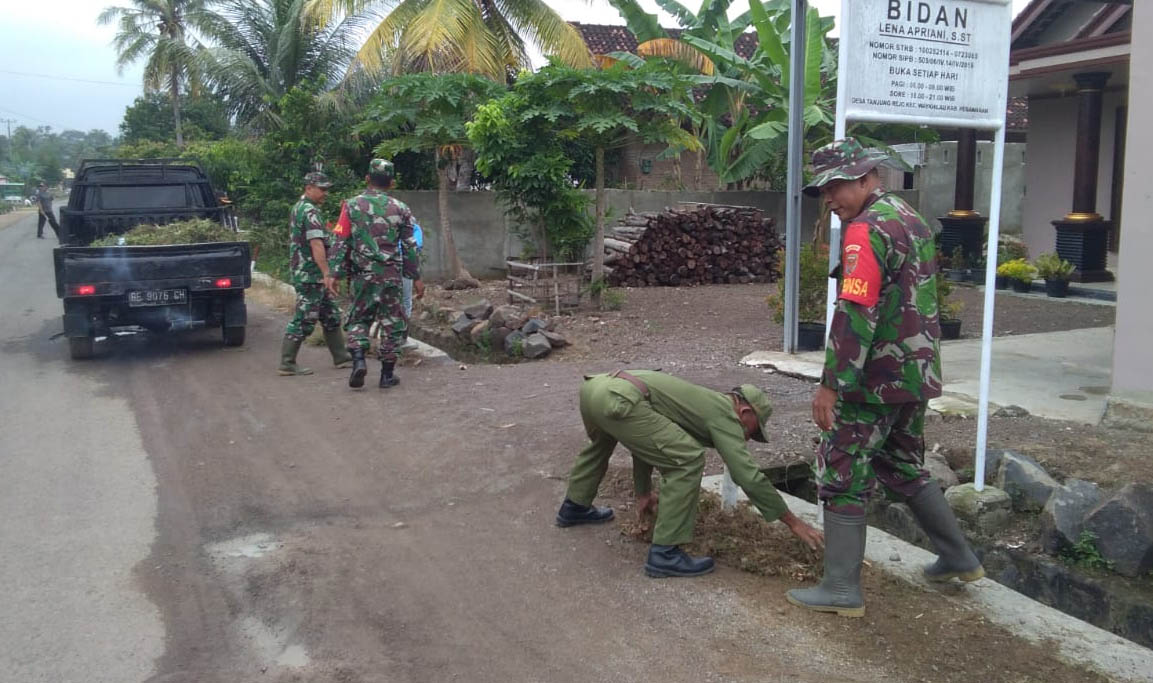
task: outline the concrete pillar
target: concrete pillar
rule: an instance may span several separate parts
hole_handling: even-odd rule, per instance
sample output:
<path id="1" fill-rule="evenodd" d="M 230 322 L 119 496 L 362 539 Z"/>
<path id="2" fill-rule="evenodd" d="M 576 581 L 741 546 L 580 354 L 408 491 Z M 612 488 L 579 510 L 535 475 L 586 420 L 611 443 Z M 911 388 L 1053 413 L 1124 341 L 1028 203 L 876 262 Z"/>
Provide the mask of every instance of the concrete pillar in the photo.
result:
<path id="1" fill-rule="evenodd" d="M 1052 221 L 1057 233 L 1056 240 L 1057 253 L 1064 259 L 1073 263 L 1077 267 L 1072 280 L 1088 282 L 1112 280 L 1112 274 L 1106 270 L 1108 238 L 1112 225 L 1096 212 L 1096 202 L 1100 148 L 1103 89 L 1110 76 L 1106 71 L 1074 74 L 1074 79 L 1078 87 L 1078 117 L 1072 210 L 1061 219 Z"/>
<path id="2" fill-rule="evenodd" d="M 1130 218 L 1121 236 L 1119 250 L 1117 311 L 1114 346 L 1112 390 L 1106 414 L 1106 423 L 1122 424 L 1153 432 L 1153 355 L 1150 351 L 1153 340 L 1153 307 L 1150 303 L 1150 294 L 1153 290 L 1153 268 L 1148 267 L 1153 248 L 1153 187 L 1148 178 L 1147 156 L 1136 151 L 1153 149 L 1153 127 L 1149 123 L 1153 118 L 1153 69 L 1144 68 L 1153 63 L 1153 3 L 1136 1 L 1133 5 L 1131 64 L 1144 66 L 1130 70 L 1127 134 L 1127 147 L 1131 153 L 1126 155 L 1124 172 L 1125 190 L 1121 212 Z"/>
<path id="3" fill-rule="evenodd" d="M 964 254 L 968 269 L 974 267 L 980 259 L 984 242 L 984 230 L 987 219 L 974 210 L 977 141 L 975 129 L 958 129 L 957 157 L 954 199 L 954 207 L 944 216 L 937 218 L 942 226 L 940 246 L 943 256 L 949 260 L 950 267 L 955 269 L 961 266 L 951 261 L 956 248 L 960 248 Z M 983 274 L 978 272 L 974 274 L 978 281 L 983 281 Z"/>

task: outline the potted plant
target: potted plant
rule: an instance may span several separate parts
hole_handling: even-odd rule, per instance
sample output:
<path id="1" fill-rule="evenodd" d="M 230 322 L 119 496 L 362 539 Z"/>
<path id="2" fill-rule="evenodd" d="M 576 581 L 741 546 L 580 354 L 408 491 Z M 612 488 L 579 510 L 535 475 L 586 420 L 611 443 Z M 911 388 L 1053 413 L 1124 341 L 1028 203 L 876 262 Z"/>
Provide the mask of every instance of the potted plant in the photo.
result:
<path id="1" fill-rule="evenodd" d="M 1010 261 L 1017 259 L 1027 259 L 1028 255 L 1027 248 L 1023 242 L 1018 239 L 1008 236 L 1002 235 L 999 241 L 997 260 L 998 267 Z M 1012 280 L 1007 276 L 1001 275 L 999 269 L 995 281 L 997 289 L 1009 289 Z"/>
<path id="2" fill-rule="evenodd" d="M 798 350 L 805 351 L 821 350 L 824 346 L 826 337 L 825 319 L 827 307 L 828 257 L 828 245 L 820 245 L 806 244 L 800 250 L 800 279 L 798 293 Z M 782 277 L 777 280 L 777 293 L 767 296 L 767 302 L 774 311 L 774 319 L 779 325 L 784 323 L 785 278 L 782 265 Z M 782 252 L 781 264 L 784 260 Z"/>
<path id="3" fill-rule="evenodd" d="M 1045 279 L 1046 285 L 1046 292 L 1049 297 L 1064 298 L 1068 295 L 1069 281 L 1071 275 L 1075 268 L 1074 264 L 1061 258 L 1057 253 L 1049 252 L 1037 257 L 1035 264 L 1039 277 Z"/>
<path id="4" fill-rule="evenodd" d="M 947 274 L 948 279 L 955 282 L 964 282 L 972 279 L 972 272 L 969 264 L 962 247 L 959 245 L 954 248 L 948 261 L 950 268 Z"/>
<path id="5" fill-rule="evenodd" d="M 997 274 L 1005 276 L 1009 279 L 1014 290 L 1021 293 L 1027 293 L 1031 291 L 1032 281 L 1037 277 L 1037 269 L 1026 261 L 1024 258 L 1018 258 L 1006 262 L 998 267 Z"/>
<path id="6" fill-rule="evenodd" d="M 959 317 L 964 307 L 963 302 L 953 301 L 950 298 L 953 290 L 953 286 L 948 279 L 938 276 L 936 280 L 937 284 L 936 292 L 938 301 L 939 321 L 942 340 L 957 340 L 960 336 L 962 322 Z"/>

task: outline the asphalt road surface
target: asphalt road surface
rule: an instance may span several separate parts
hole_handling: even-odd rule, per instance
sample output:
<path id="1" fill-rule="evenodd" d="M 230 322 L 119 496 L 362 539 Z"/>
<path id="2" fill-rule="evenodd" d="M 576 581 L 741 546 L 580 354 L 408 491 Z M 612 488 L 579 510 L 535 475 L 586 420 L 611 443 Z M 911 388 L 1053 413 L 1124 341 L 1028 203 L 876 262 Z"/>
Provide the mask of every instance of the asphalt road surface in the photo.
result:
<path id="1" fill-rule="evenodd" d="M 397 389 L 350 391 L 321 348 L 305 347 L 301 360 L 318 371 L 312 377 L 282 378 L 274 372 L 285 316 L 251 304 L 247 346 L 225 349 L 216 330 L 155 338 L 123 337 L 99 343 L 95 360 L 73 363 L 59 333 L 61 309 L 54 292 L 50 240 L 34 239 L 35 215 L 0 218 L 0 537 L 0 682 L 230 683 L 253 681 L 365 682 L 858 681 L 905 680 L 862 621 L 856 627 L 785 608 L 782 584 L 727 568 L 695 580 L 650 580 L 641 571 L 646 546 L 625 541 L 615 525 L 561 530 L 552 524 L 570 462 L 584 439 L 576 409 L 576 388 L 582 371 L 610 369 L 566 363 L 403 368 Z"/>

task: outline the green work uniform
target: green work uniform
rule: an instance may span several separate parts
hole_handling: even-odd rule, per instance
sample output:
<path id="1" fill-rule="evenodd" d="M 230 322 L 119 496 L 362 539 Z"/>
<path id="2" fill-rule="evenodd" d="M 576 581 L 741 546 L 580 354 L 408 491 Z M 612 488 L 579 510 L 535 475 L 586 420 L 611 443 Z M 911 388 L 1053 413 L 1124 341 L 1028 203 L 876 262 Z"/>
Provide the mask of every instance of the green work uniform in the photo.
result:
<path id="1" fill-rule="evenodd" d="M 635 493 L 640 496 L 650 492 L 653 467 L 661 473 L 660 502 L 653 538 L 654 545 L 678 545 L 692 540 L 706 447 L 716 448 L 737 485 L 743 490 L 768 522 L 778 519 L 787 509 L 783 499 L 756 465 L 748 451 L 744 427 L 738 418 L 731 394 L 721 393 L 660 372 L 639 370 L 629 372 L 648 387 L 649 397 L 629 381 L 607 375 L 591 376 L 580 388 L 580 411 L 590 442 L 578 456 L 569 478 L 568 500 L 588 506 L 595 497 L 617 442 L 625 446 L 633 456 Z"/>

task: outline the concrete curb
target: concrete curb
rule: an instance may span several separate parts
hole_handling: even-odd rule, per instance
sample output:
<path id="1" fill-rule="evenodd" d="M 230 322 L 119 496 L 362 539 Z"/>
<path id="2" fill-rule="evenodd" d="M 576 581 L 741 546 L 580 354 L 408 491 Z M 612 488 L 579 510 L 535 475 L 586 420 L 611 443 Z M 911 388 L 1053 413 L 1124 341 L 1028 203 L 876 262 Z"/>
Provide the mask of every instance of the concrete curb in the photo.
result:
<path id="1" fill-rule="evenodd" d="M 987 578 L 966 585 L 960 598 L 941 594 L 941 598 L 972 609 L 990 621 L 1029 641 L 1055 650 L 1058 657 L 1072 665 L 1089 668 L 1115 680 L 1142 683 L 1153 683 L 1153 651 L 1035 601 Z M 921 588 L 937 590 L 921 576 L 921 566 L 932 562 L 936 555 L 871 526 L 867 534 L 866 559 L 872 567 Z M 782 492 L 790 511 L 811 523 L 816 524 L 818 506 Z M 701 488 L 720 494 L 723 475 L 704 477 Z M 738 490 L 738 500 L 748 500 L 743 492 Z M 900 561 L 890 560 L 893 555 L 900 556 Z"/>
<path id="2" fill-rule="evenodd" d="M 442 350 L 410 337 L 408 343 L 421 358 L 427 363 L 450 363 L 455 362 L 449 355 Z M 253 282 L 272 289 L 294 296 L 296 295 L 295 289 L 290 285 L 279 280 L 267 274 L 260 272 L 253 268 L 252 273 Z"/>

